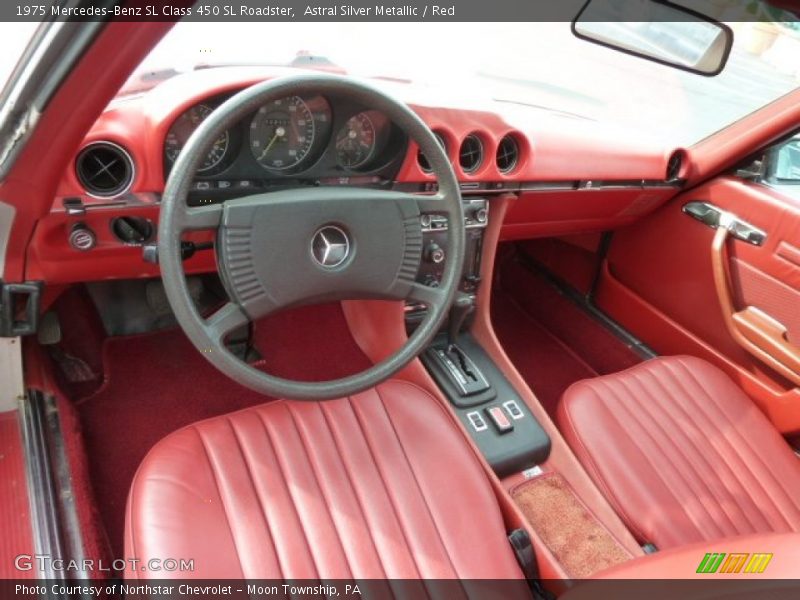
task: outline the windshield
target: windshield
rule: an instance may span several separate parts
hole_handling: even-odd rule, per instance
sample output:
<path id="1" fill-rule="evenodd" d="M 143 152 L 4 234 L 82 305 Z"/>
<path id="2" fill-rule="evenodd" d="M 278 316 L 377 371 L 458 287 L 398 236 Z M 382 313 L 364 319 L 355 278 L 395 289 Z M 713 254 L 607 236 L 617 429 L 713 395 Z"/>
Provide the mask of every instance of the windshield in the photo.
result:
<path id="1" fill-rule="evenodd" d="M 569 23 L 307 23 L 181 23 L 177 24 L 147 58 L 122 91 L 130 93 L 178 73 L 205 65 L 244 64 L 286 65 L 329 61 L 350 75 L 407 79 L 416 85 L 438 87 L 476 105 L 484 99 L 518 103 L 620 126 L 672 146 L 689 146 L 800 86 L 800 36 L 792 24 L 754 23 L 731 23 L 736 37 L 729 61 L 720 76 L 704 77 L 637 58 L 578 39 L 571 32 Z"/>
<path id="2" fill-rule="evenodd" d="M 0 37 L 3 41 L 3 51 L 0 55 L 0 89 L 5 85 L 28 43 L 39 25 L 37 22 L 20 22 L 18 23 L 0 23 Z"/>

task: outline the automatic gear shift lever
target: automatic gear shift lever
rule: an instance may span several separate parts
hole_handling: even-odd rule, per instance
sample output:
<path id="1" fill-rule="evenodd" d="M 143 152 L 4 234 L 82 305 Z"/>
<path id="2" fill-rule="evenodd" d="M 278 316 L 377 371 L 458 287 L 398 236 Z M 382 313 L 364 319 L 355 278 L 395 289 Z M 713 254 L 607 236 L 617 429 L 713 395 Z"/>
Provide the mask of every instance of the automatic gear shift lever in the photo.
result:
<path id="1" fill-rule="evenodd" d="M 468 294 L 459 291 L 456 295 L 450 309 L 448 321 L 448 346 L 447 344 L 448 351 L 452 350 L 456 345 L 457 339 L 466 318 L 473 312 L 475 305 L 474 297 Z"/>
<path id="2" fill-rule="evenodd" d="M 459 395 L 463 397 L 476 395 L 490 389 L 490 384 L 479 368 L 457 344 L 460 331 L 466 319 L 475 307 L 474 297 L 466 293 L 459 291 L 456 295 L 450 309 L 447 331 L 447 344 L 445 348 L 434 346 L 427 351 L 443 372 L 444 377 L 448 379 Z"/>

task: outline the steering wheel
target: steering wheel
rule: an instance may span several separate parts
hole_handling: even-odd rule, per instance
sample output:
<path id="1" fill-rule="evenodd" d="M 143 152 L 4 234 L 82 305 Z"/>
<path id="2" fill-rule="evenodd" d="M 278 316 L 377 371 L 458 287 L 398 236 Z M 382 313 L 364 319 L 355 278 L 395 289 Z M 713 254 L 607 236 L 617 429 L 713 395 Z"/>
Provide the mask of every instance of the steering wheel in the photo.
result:
<path id="1" fill-rule="evenodd" d="M 158 233 L 158 254 L 166 295 L 178 321 L 192 343 L 211 364 L 238 383 L 271 397 L 316 400 L 352 395 L 388 379 L 425 349 L 441 327 L 456 292 L 464 259 L 465 237 L 459 185 L 447 156 L 426 124 L 404 104 L 367 84 L 341 76 L 311 74 L 270 80 L 247 88 L 221 105 L 195 130 L 175 162 L 162 197 Z M 381 111 L 421 147 L 438 181 L 438 192 L 430 196 L 351 187 L 308 187 L 246 196 L 200 207 L 188 207 L 186 200 L 198 167 L 214 139 L 265 104 L 284 97 L 308 94 L 327 94 L 350 98 L 365 107 Z M 225 346 L 225 335 L 248 322 L 290 306 L 348 299 L 412 300 L 426 304 L 428 311 L 423 321 L 400 349 L 383 361 L 360 373 L 327 382 L 302 382 L 275 377 L 253 367 L 233 355 Z M 180 241 L 186 231 L 216 229 L 215 249 L 219 273 L 230 300 L 207 319 L 200 315 L 190 296 L 182 267 Z M 431 287 L 415 281 L 424 248 L 420 217 L 421 213 L 445 215 L 450 223 L 446 245 L 447 259 L 439 287 Z"/>

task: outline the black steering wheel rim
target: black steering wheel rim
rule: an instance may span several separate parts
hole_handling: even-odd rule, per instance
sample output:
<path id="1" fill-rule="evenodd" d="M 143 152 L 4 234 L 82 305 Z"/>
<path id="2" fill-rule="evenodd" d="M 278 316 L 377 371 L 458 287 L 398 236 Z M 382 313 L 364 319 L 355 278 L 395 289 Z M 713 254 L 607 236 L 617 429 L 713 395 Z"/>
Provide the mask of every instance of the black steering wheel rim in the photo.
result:
<path id="1" fill-rule="evenodd" d="M 243 90 L 218 107 L 192 134 L 171 170 L 161 202 L 158 236 L 159 262 L 166 294 L 179 324 L 194 345 L 209 362 L 238 383 L 268 396 L 304 400 L 322 400 L 355 394 L 388 379 L 426 349 L 444 321 L 458 287 L 464 259 L 465 233 L 461 225 L 464 219 L 459 186 L 449 159 L 429 128 L 410 108 L 369 84 L 346 77 L 323 74 L 304 74 L 265 81 Z M 294 381 L 269 375 L 236 358 L 224 345 L 225 333 L 268 312 L 299 303 L 296 297 L 275 286 L 276 294 L 262 293 L 254 301 L 249 292 L 254 283 L 241 284 L 241 261 L 232 235 L 241 233 L 241 222 L 246 220 L 262 245 L 247 252 L 247 259 L 254 263 L 271 254 L 259 251 L 271 242 L 260 229 L 269 225 L 268 213 L 283 207 L 290 216 L 305 206 L 311 207 L 314 214 L 327 212 L 338 217 L 318 222 L 320 227 L 341 221 L 339 214 L 352 215 L 369 205 L 394 221 L 387 228 L 405 249 L 389 252 L 393 270 L 401 260 L 403 275 L 377 289 L 372 289 L 375 272 L 367 259 L 370 242 L 375 249 L 377 240 L 362 226 L 356 241 L 365 246 L 358 263 L 337 273 L 318 273 L 303 263 L 315 285 L 294 295 L 307 292 L 312 299 L 346 299 L 347 290 L 356 290 L 356 296 L 393 299 L 411 298 L 428 304 L 426 317 L 400 349 L 379 363 L 362 372 L 339 379 L 321 382 Z M 240 120 L 272 100 L 310 94 L 345 96 L 370 109 L 379 110 L 418 144 L 427 157 L 438 184 L 438 193 L 426 196 L 348 188 L 323 188 L 301 189 L 246 197 L 200 208 L 189 208 L 186 201 L 198 166 L 211 142 Z M 180 243 L 184 232 L 199 229 L 218 229 L 217 257 L 220 273 L 232 300 L 208 319 L 203 319 L 191 299 L 182 266 Z M 446 246 L 447 259 L 438 289 L 413 282 L 422 254 L 420 212 L 446 215 L 450 224 Z M 343 288 L 338 296 L 320 295 L 325 283 Z M 270 269 L 261 269 L 260 283 L 265 287 Z M 309 225 L 307 215 L 300 215 L 303 225 Z M 365 271 L 359 280 L 357 269 Z M 353 281 L 340 285 L 348 277 Z"/>

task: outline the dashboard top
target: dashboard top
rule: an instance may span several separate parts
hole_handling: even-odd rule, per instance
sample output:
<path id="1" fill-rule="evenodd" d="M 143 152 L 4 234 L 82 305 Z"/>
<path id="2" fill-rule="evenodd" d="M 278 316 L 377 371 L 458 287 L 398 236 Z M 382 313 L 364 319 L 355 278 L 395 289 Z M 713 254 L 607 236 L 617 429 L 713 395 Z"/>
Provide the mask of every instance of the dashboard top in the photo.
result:
<path id="1" fill-rule="evenodd" d="M 581 181 L 665 182 L 668 162 L 675 149 L 664 148 L 646 140 L 625 138 L 617 131 L 596 122 L 506 102 L 484 100 L 466 91 L 445 91 L 415 86 L 408 82 L 371 80 L 372 84 L 406 101 L 442 140 L 463 189 L 511 191 L 542 183 Z M 195 191 L 202 194 L 236 192 L 247 186 L 328 185 L 369 185 L 428 190 L 435 182 L 415 144 L 381 114 L 343 99 L 319 97 L 289 98 L 277 105 L 262 108 L 217 140 L 197 177 Z M 193 128 L 225 99 L 254 83 L 299 70 L 281 68 L 226 67 L 197 71 L 173 77 L 142 94 L 115 99 L 91 129 L 63 177 L 57 196 L 116 196 L 125 193 L 161 193 L 171 165 Z M 87 190 L 88 179 L 81 171 L 82 153 L 97 144 L 109 144 L 109 148 L 123 150 L 132 164 L 129 181 L 106 195 Z"/>

